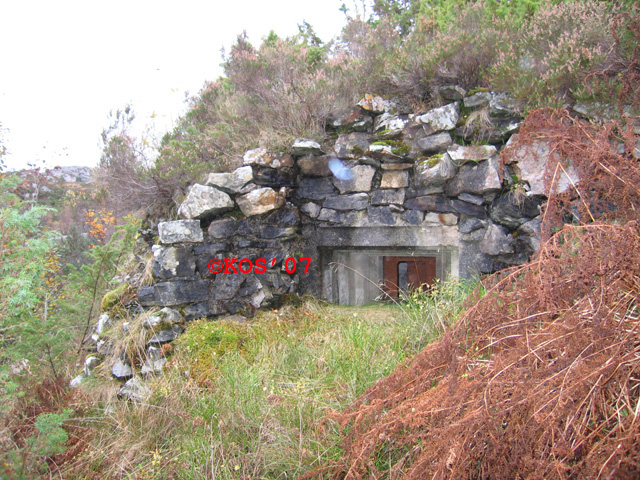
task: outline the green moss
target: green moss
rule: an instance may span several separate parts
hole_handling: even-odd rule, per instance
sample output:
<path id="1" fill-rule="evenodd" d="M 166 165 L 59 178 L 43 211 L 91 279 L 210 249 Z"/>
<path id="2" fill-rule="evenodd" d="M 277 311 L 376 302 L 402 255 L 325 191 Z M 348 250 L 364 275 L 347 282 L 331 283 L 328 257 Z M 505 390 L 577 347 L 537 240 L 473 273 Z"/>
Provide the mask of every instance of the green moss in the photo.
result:
<path id="1" fill-rule="evenodd" d="M 241 350 L 243 345 L 248 337 L 248 331 L 244 325 L 234 322 L 198 320 L 189 324 L 189 329 L 174 342 L 174 346 L 185 349 L 203 360 L 207 359 L 212 360 L 211 357 L 218 358 L 230 352 Z"/>
<path id="2" fill-rule="evenodd" d="M 388 146 L 392 147 L 392 153 L 396 155 L 403 156 L 408 156 L 410 153 L 410 146 L 399 140 L 386 139 L 388 140 L 383 140 L 374 142 L 370 145 L 375 145 Z"/>
<path id="3" fill-rule="evenodd" d="M 477 93 L 482 92 L 489 92 L 490 90 L 489 88 L 483 87 L 477 87 L 473 89 L 472 89 L 467 92 L 467 96 L 471 96 Z"/>
<path id="4" fill-rule="evenodd" d="M 365 152 L 363 148 L 358 145 L 356 145 L 352 147 L 351 152 L 354 155 L 358 157 L 364 156 Z"/>
<path id="5" fill-rule="evenodd" d="M 159 332 L 165 330 L 169 330 L 171 329 L 173 325 L 171 322 L 167 321 L 160 321 L 151 328 L 151 329 L 154 333 Z"/>
<path id="6" fill-rule="evenodd" d="M 400 145 L 392 148 L 392 153 L 396 155 L 403 156 L 408 156 L 410 153 L 410 148 L 407 144 L 402 144 Z"/>
<path id="7" fill-rule="evenodd" d="M 438 165 L 442 159 L 443 158 L 443 154 L 439 153 L 441 154 L 436 154 L 427 158 L 423 158 L 419 160 L 419 163 L 424 166 L 427 166 L 428 168 L 432 168 Z"/>
<path id="8" fill-rule="evenodd" d="M 382 130 L 375 132 L 375 136 L 379 136 L 382 137 L 389 134 L 393 132 L 391 129 L 385 129 L 383 130 Z"/>
<path id="9" fill-rule="evenodd" d="M 121 300 L 127 292 L 130 287 L 128 283 L 123 283 L 111 291 L 106 293 L 102 299 L 101 304 L 101 311 L 105 312 L 110 310 L 117 306 L 122 304 Z"/>

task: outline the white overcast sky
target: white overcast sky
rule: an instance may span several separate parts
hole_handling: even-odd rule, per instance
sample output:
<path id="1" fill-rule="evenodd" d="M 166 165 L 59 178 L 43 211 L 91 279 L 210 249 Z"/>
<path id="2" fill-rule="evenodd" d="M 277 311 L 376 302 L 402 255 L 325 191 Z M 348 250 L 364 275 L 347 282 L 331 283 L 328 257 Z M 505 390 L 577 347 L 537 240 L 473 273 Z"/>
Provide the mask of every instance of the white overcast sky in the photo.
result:
<path id="1" fill-rule="evenodd" d="M 345 22 L 343 13 L 338 10 L 345 0 L 189 0 L 178 1 L 116 0 L 102 1 L 0 0 L 0 109 L 1 139 L 10 152 L 4 160 L 10 169 L 25 168 L 30 161 L 48 165 L 96 165 L 100 155 L 100 133 L 108 124 L 108 113 L 131 103 L 136 113 L 136 128 L 140 131 L 149 128 L 159 136 L 170 128 L 185 110 L 185 91 L 195 95 L 207 80 L 214 80 L 221 75 L 221 48 L 228 50 L 238 34 L 245 30 L 256 47 L 272 29 L 282 38 L 296 34 L 298 24 L 305 20 L 311 24 L 322 40 L 327 41 L 339 34 Z"/>

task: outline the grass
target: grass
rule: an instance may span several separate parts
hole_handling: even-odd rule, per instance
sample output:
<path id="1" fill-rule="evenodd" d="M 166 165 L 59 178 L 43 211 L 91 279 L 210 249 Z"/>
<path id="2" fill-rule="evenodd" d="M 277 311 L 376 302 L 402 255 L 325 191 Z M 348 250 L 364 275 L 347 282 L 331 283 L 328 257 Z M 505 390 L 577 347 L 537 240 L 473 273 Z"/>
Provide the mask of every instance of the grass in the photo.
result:
<path id="1" fill-rule="evenodd" d="M 86 413 L 86 417 L 95 418 L 96 425 L 88 424 L 92 432 L 88 447 L 65 472 L 66 478 L 154 478 L 279 479 L 292 478 L 340 456 L 340 426 L 326 417 L 327 413 L 349 405 L 377 380 L 386 376 L 437 336 L 456 316 L 471 290 L 467 284 L 444 283 L 430 295 L 413 292 L 399 305 L 378 304 L 362 307 L 333 306 L 307 298 L 302 304 L 259 313 L 251 322 L 243 323 L 222 320 L 214 322 L 201 320 L 191 323 L 185 334 L 173 343 L 173 351 L 164 374 L 149 381 L 154 392 L 146 404 L 133 404 L 115 400 L 112 391 L 120 385 L 108 378 L 96 379 L 86 391 L 95 411 Z"/>

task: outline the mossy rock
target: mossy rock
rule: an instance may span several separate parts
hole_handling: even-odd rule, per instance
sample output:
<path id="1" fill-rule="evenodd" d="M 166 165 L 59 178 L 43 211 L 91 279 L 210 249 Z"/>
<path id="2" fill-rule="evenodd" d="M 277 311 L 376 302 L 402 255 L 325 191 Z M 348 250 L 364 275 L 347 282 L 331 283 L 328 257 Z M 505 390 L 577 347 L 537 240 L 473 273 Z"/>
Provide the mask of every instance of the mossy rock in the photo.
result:
<path id="1" fill-rule="evenodd" d="M 406 144 L 402 144 L 400 145 L 392 148 L 392 153 L 399 156 L 409 156 L 411 148 Z"/>
<path id="2" fill-rule="evenodd" d="M 351 154 L 359 158 L 365 155 L 365 152 L 363 148 L 358 145 L 356 145 L 351 148 Z"/>
<path id="3" fill-rule="evenodd" d="M 484 87 L 477 87 L 472 89 L 467 92 L 467 97 L 471 96 L 477 93 L 484 92 L 490 92 L 491 90 L 490 88 Z"/>
<path id="4" fill-rule="evenodd" d="M 103 297 L 101 303 L 101 311 L 106 312 L 114 308 L 114 307 L 123 305 L 123 299 L 130 289 L 130 285 L 127 283 L 123 283 L 114 289 L 106 293 Z"/>
<path id="5" fill-rule="evenodd" d="M 429 168 L 432 168 L 436 166 L 442 161 L 443 155 L 444 154 L 436 154 L 434 155 L 420 160 L 420 164 Z"/>

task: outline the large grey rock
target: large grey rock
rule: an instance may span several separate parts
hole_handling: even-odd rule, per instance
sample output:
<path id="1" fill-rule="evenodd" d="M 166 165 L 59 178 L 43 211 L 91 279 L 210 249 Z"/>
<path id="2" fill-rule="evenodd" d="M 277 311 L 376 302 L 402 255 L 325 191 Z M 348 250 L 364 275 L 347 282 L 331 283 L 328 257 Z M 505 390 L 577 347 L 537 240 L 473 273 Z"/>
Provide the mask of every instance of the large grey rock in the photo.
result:
<path id="1" fill-rule="evenodd" d="M 305 213 L 305 214 L 314 219 L 317 218 L 320 212 L 321 208 L 320 206 L 312 202 L 310 202 L 303 204 L 300 208 L 301 212 Z"/>
<path id="2" fill-rule="evenodd" d="M 450 147 L 447 152 L 451 160 L 459 164 L 468 161 L 475 161 L 486 160 L 494 156 L 497 152 L 496 147 L 492 145 L 470 146 L 464 146 L 456 144 Z"/>
<path id="3" fill-rule="evenodd" d="M 375 96 L 371 94 L 365 94 L 364 97 L 356 104 L 363 110 L 377 115 L 381 114 L 385 112 L 389 112 L 395 109 L 395 104 L 378 96 Z"/>
<path id="4" fill-rule="evenodd" d="M 577 113 L 589 119 L 599 121 L 603 121 L 621 118 L 616 103 L 606 104 L 602 102 L 591 100 L 586 101 L 579 101 L 573 106 L 573 110 Z M 630 114 L 630 110 L 628 107 L 623 109 L 625 114 Z"/>
<path id="5" fill-rule="evenodd" d="M 241 285 L 246 279 L 246 275 L 240 272 L 239 272 L 237 265 L 237 263 L 235 269 L 238 273 L 226 273 L 217 275 L 212 288 L 213 293 L 212 298 L 214 300 L 229 300 L 233 298 L 239 290 Z"/>
<path id="6" fill-rule="evenodd" d="M 385 205 L 392 204 L 403 205 L 405 198 L 405 189 L 386 189 L 382 190 L 375 190 L 371 195 L 371 205 Z"/>
<path id="7" fill-rule="evenodd" d="M 452 206 L 450 199 L 437 195 L 428 195 L 407 199 L 404 204 L 407 209 L 443 213 L 451 213 L 455 212 Z"/>
<path id="8" fill-rule="evenodd" d="M 458 229 L 461 234 L 468 234 L 484 227 L 484 223 L 480 220 L 476 218 L 470 217 L 462 220 L 459 224 Z"/>
<path id="9" fill-rule="evenodd" d="M 184 218 L 189 219 L 200 219 L 210 217 L 215 215 L 232 209 L 234 205 L 233 201 L 229 195 L 218 189 L 213 187 L 198 184 L 194 184 L 189 191 L 187 196 L 178 209 L 178 214 Z"/>
<path id="10" fill-rule="evenodd" d="M 251 165 L 271 168 L 277 170 L 293 167 L 294 161 L 291 155 L 281 152 L 270 152 L 263 148 L 258 148 L 245 152 L 243 159 L 244 165 Z"/>
<path id="11" fill-rule="evenodd" d="M 396 163 L 403 162 L 407 159 L 404 156 L 394 153 L 394 149 L 391 145 L 381 144 L 371 144 L 369 149 L 366 153 L 367 156 L 373 158 L 371 159 L 379 160 L 383 162 L 392 162 Z"/>
<path id="12" fill-rule="evenodd" d="M 172 306 L 206 301 L 209 297 L 208 282 L 203 280 L 195 280 L 193 281 L 178 281 L 159 283 L 151 286 L 141 287 L 138 293 L 138 300 L 142 306 Z"/>
<path id="13" fill-rule="evenodd" d="M 183 318 L 181 314 L 177 310 L 167 307 L 163 307 L 160 311 L 153 315 L 149 316 L 150 317 L 143 322 L 143 327 L 148 329 L 152 329 L 157 327 L 161 323 L 177 324 L 181 322 Z"/>
<path id="14" fill-rule="evenodd" d="M 344 132 L 369 132 L 373 125 L 373 119 L 371 115 L 360 108 L 356 108 L 346 115 L 332 122 L 333 127 L 338 130 Z"/>
<path id="15" fill-rule="evenodd" d="M 451 199 L 450 204 L 453 210 L 454 211 L 463 215 L 476 217 L 482 219 L 487 218 L 487 214 L 484 206 L 475 205 L 458 199 Z"/>
<path id="16" fill-rule="evenodd" d="M 463 193 L 468 193 L 480 195 L 489 192 L 497 190 L 501 188 L 500 178 L 498 172 L 498 162 L 497 158 L 493 158 L 474 165 L 466 165 L 462 167 L 460 171 L 447 185 L 447 195 L 452 196 L 457 196 Z"/>
<path id="17" fill-rule="evenodd" d="M 400 216 L 401 220 L 407 224 L 413 226 L 421 224 L 423 221 L 425 216 L 424 212 L 416 210 L 408 210 Z"/>
<path id="18" fill-rule="evenodd" d="M 238 228 L 238 224 L 237 221 L 231 218 L 226 218 L 224 219 L 216 220 L 211 223 L 208 228 L 208 234 L 210 238 L 215 239 L 228 239 L 232 237 L 236 232 Z"/>
<path id="19" fill-rule="evenodd" d="M 318 142 L 308 139 L 296 139 L 294 143 L 291 148 L 291 152 L 294 156 L 317 155 L 322 155 L 322 151 L 321 146 Z"/>
<path id="20" fill-rule="evenodd" d="M 519 226 L 517 231 L 518 235 L 524 235 L 539 236 L 541 232 L 541 221 L 539 217 L 533 219 L 526 222 Z"/>
<path id="21" fill-rule="evenodd" d="M 367 192 L 371 190 L 372 181 L 376 171 L 373 167 L 366 165 L 357 165 L 357 166 L 350 168 L 354 175 L 353 180 L 340 180 L 334 177 L 333 180 L 334 185 L 337 187 L 341 194 L 353 192 Z"/>
<path id="22" fill-rule="evenodd" d="M 160 358 L 156 360 L 147 359 L 142 367 L 140 372 L 142 375 L 157 374 L 163 373 L 162 372 L 163 367 L 167 360 L 166 358 Z"/>
<path id="23" fill-rule="evenodd" d="M 484 204 L 485 203 L 485 199 L 483 197 L 474 195 L 467 193 L 462 193 L 457 197 L 461 200 L 465 202 L 480 206 Z"/>
<path id="24" fill-rule="evenodd" d="M 178 325 L 173 325 L 171 329 L 162 330 L 153 334 L 151 338 L 148 342 L 148 345 L 160 345 L 174 341 L 177 337 L 183 333 L 184 329 Z"/>
<path id="25" fill-rule="evenodd" d="M 460 86 L 454 85 L 447 85 L 445 86 L 441 86 L 438 88 L 438 92 L 441 98 L 445 100 L 454 101 L 459 101 L 463 99 L 466 95 L 466 90 Z"/>
<path id="26" fill-rule="evenodd" d="M 365 218 L 365 211 L 353 211 L 343 212 L 331 209 L 323 208 L 320 213 L 317 219 L 319 221 L 326 222 L 329 224 L 338 224 L 346 226 L 354 226 L 360 224 Z"/>
<path id="27" fill-rule="evenodd" d="M 499 198 L 492 203 L 489 210 L 491 218 L 494 222 L 508 227 L 514 229 L 527 222 L 540 214 L 539 203 L 535 198 L 524 195 L 507 194 Z"/>
<path id="28" fill-rule="evenodd" d="M 328 197 L 335 195 L 336 191 L 331 178 L 327 177 L 320 178 L 302 178 L 296 191 L 296 196 L 301 199 L 316 200 L 323 200 Z"/>
<path id="29" fill-rule="evenodd" d="M 369 206 L 367 209 L 368 220 L 368 224 L 373 225 L 381 225 L 392 226 L 396 224 L 398 216 L 393 212 L 389 206 Z"/>
<path id="30" fill-rule="evenodd" d="M 488 228 L 480 228 L 467 233 L 461 233 L 460 237 L 461 241 L 468 242 L 473 242 L 477 244 L 483 240 Z M 485 254 L 480 254 L 483 255 Z"/>
<path id="31" fill-rule="evenodd" d="M 93 169 L 89 167 L 71 166 L 57 166 L 52 169 L 46 170 L 42 173 L 46 179 L 61 179 L 67 183 L 86 183 L 92 181 Z"/>
<path id="32" fill-rule="evenodd" d="M 241 196 L 236 199 L 236 202 L 245 216 L 251 216 L 261 214 L 281 207 L 284 203 L 284 195 L 268 187 L 264 187 L 252 191 L 245 195 Z"/>
<path id="33" fill-rule="evenodd" d="M 102 362 L 101 358 L 94 355 L 90 355 L 85 359 L 84 364 L 83 371 L 86 376 L 90 376 L 94 368 Z"/>
<path id="34" fill-rule="evenodd" d="M 409 184 L 409 172 L 405 170 L 397 170 L 395 171 L 386 171 L 382 173 L 381 183 L 380 188 L 385 189 L 397 189 L 407 187 Z"/>
<path id="35" fill-rule="evenodd" d="M 514 239 L 503 226 L 491 224 L 488 229 L 479 247 L 480 252 L 489 255 L 513 254 L 514 248 L 513 249 Z"/>
<path id="36" fill-rule="evenodd" d="M 104 313 L 99 316 L 99 317 L 94 329 L 95 333 L 99 335 L 103 333 L 105 329 L 106 329 L 111 326 L 112 323 L 110 318 L 108 314 Z"/>
<path id="37" fill-rule="evenodd" d="M 374 126 L 374 136 L 378 139 L 391 139 L 402 135 L 404 128 L 409 122 L 409 118 L 403 115 L 403 116 L 388 113 L 384 113 L 375 119 Z"/>
<path id="38" fill-rule="evenodd" d="M 443 185 L 448 181 L 455 176 L 458 170 L 456 166 L 452 163 L 448 154 L 444 154 L 441 158 L 436 157 L 416 163 L 414 179 L 416 185 L 421 186 L 439 186 Z"/>
<path id="39" fill-rule="evenodd" d="M 166 244 L 193 242 L 199 242 L 203 241 L 203 233 L 198 220 L 177 220 L 179 221 L 163 222 L 158 223 L 158 232 L 161 243 Z"/>
<path id="40" fill-rule="evenodd" d="M 426 113 L 418 117 L 419 121 L 427 127 L 427 129 L 433 133 L 446 130 L 453 130 L 456 126 L 459 118 L 460 112 L 459 104 L 457 102 L 433 109 Z"/>
<path id="41" fill-rule="evenodd" d="M 369 141 L 370 135 L 366 133 L 361 133 L 355 132 L 353 133 L 343 134 L 339 135 L 334 147 L 337 156 L 344 159 L 356 158 L 360 158 L 365 152 L 369 150 L 370 143 Z"/>
<path id="42" fill-rule="evenodd" d="M 456 128 L 454 132 L 456 136 L 460 137 L 468 142 L 501 143 L 509 139 L 512 135 L 518 131 L 522 122 L 520 118 L 504 117 L 506 118 L 491 117 L 489 125 L 484 125 L 473 123 Z"/>
<path id="43" fill-rule="evenodd" d="M 82 373 L 73 378 L 70 382 L 69 386 L 74 389 L 79 388 L 82 383 L 88 376 L 83 373 Z"/>
<path id="44" fill-rule="evenodd" d="M 365 193 L 357 193 L 353 194 L 341 195 L 327 198 L 322 207 L 341 211 L 358 210 L 362 210 L 366 208 L 369 202 L 369 196 Z"/>
<path id="45" fill-rule="evenodd" d="M 430 212 L 425 215 L 424 222 L 427 223 L 435 223 L 447 226 L 454 226 L 458 224 L 458 218 L 456 215 L 449 213 L 438 213 Z"/>
<path id="46" fill-rule="evenodd" d="M 464 98 L 464 106 L 468 108 L 475 108 L 487 106 L 489 105 L 491 97 L 491 92 L 478 92 Z"/>
<path id="47" fill-rule="evenodd" d="M 191 248 L 177 247 L 165 247 L 155 244 L 152 248 L 154 259 L 152 266 L 153 276 L 158 279 L 168 279 L 178 277 L 193 277 L 196 265 Z"/>
<path id="48" fill-rule="evenodd" d="M 188 322 L 196 319 L 205 318 L 209 318 L 226 313 L 226 309 L 220 303 L 214 302 L 202 302 L 187 306 L 184 310 L 185 320 Z"/>
<path id="49" fill-rule="evenodd" d="M 529 184 L 531 194 L 548 196 L 552 185 L 546 181 L 546 172 L 549 171 L 549 179 L 553 180 L 555 173 L 554 192 L 563 193 L 579 182 L 579 176 L 573 167 L 566 162 L 562 162 L 559 156 L 555 151 L 551 152 L 549 142 L 544 140 L 535 140 L 528 144 L 513 145 L 510 156 L 512 160 L 510 164 L 519 180 Z M 509 142 L 509 146 L 519 138 L 515 136 Z M 555 168 L 560 162 L 564 168 Z"/>
<path id="50" fill-rule="evenodd" d="M 239 168 L 230 173 L 210 173 L 205 184 L 208 186 L 212 186 L 228 193 L 236 194 L 241 193 L 244 187 L 253 180 L 253 171 L 251 167 L 247 165 Z"/>
<path id="51" fill-rule="evenodd" d="M 331 170 L 329 169 L 328 162 L 330 157 L 326 156 L 314 156 L 310 155 L 299 158 L 297 162 L 300 172 L 303 176 L 320 177 L 331 175 Z"/>
<path id="52" fill-rule="evenodd" d="M 253 219 L 257 224 L 264 225 L 262 224 L 277 226 L 295 226 L 300 224 L 300 215 L 298 210 L 292 203 L 287 203 L 283 208 L 275 210 L 259 220 Z"/>
<path id="53" fill-rule="evenodd" d="M 492 92 L 489 101 L 489 114 L 493 117 L 517 117 L 521 113 L 523 106 L 511 96 L 505 93 L 496 93 Z"/>
<path id="54" fill-rule="evenodd" d="M 118 358 L 112 368 L 111 372 L 114 377 L 122 379 L 132 377 L 134 372 L 131 366 L 120 358 Z"/>
<path id="55" fill-rule="evenodd" d="M 141 378 L 136 376 L 127 381 L 119 391 L 118 396 L 122 397 L 129 400 L 136 402 L 143 402 L 147 400 L 151 394 L 151 390 L 144 382 Z"/>
<path id="56" fill-rule="evenodd" d="M 443 132 L 430 135 L 419 140 L 418 139 L 417 145 L 420 150 L 423 154 L 431 154 L 446 151 L 452 143 L 451 135 L 447 132 Z"/>

